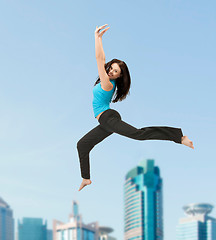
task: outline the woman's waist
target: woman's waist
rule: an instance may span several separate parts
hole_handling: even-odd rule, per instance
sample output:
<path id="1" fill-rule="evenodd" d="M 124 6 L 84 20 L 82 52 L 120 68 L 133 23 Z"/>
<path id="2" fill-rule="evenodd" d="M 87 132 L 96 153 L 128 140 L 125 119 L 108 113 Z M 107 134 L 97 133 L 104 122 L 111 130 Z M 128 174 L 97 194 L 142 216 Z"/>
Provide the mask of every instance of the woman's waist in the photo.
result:
<path id="1" fill-rule="evenodd" d="M 100 101 L 92 101 L 93 108 L 110 107 L 108 106 L 110 106 L 110 102 L 108 102 L 102 101 L 104 102 Z"/>
<path id="2" fill-rule="evenodd" d="M 112 101 L 111 100 L 110 98 L 100 98 L 94 97 L 92 101 L 92 103 L 97 104 L 108 104 Z"/>

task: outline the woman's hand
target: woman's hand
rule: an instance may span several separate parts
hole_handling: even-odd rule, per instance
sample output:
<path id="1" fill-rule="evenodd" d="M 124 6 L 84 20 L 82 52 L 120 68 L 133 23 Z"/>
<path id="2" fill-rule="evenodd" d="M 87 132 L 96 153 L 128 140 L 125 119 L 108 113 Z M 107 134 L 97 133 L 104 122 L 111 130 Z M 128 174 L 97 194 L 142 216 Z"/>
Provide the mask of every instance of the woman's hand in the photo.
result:
<path id="1" fill-rule="evenodd" d="M 96 25 L 95 36 L 96 37 L 102 37 L 103 35 L 110 27 L 107 28 L 100 32 L 101 29 L 105 28 L 108 24 L 106 24 L 104 25 L 99 27 L 99 29 Z"/>

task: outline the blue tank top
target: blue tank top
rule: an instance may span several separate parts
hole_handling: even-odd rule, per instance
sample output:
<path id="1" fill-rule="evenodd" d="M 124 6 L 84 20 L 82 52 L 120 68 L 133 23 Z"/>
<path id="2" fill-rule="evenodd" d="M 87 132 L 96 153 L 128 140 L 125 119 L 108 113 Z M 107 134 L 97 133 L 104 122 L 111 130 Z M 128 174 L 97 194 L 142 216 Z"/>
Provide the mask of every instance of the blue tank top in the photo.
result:
<path id="1" fill-rule="evenodd" d="M 116 84 L 115 80 L 110 80 L 110 81 L 113 85 L 113 86 L 112 90 L 108 91 L 103 90 L 101 87 L 101 83 L 96 84 L 93 89 L 93 102 L 92 100 L 94 114 L 95 118 L 102 112 L 108 109 L 110 109 L 110 103 L 115 90 Z"/>

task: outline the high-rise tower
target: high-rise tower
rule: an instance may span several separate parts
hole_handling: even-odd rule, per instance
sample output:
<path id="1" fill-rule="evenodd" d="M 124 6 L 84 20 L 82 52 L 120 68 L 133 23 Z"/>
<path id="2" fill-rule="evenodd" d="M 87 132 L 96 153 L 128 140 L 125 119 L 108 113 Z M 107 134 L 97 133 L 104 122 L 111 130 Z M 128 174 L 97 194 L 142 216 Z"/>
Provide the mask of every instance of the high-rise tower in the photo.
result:
<path id="1" fill-rule="evenodd" d="M 14 240 L 14 225 L 13 212 L 9 205 L 0 197 L 0 240 Z"/>
<path id="2" fill-rule="evenodd" d="M 99 226 L 98 222 L 93 222 L 88 224 L 84 224 L 82 219 L 82 215 L 80 214 L 79 213 L 78 207 L 78 203 L 77 201 L 73 201 L 72 208 L 72 214 L 69 215 L 69 222 L 65 223 L 61 222 L 57 220 L 53 220 L 53 240 L 60 240 L 64 239 L 71 240 L 115 240 L 117 239 L 109 235 L 113 230 L 112 228 L 104 226 Z"/>
<path id="3" fill-rule="evenodd" d="M 39 218 L 23 218 L 22 221 L 18 220 L 18 236 L 19 240 L 47 240 L 47 222 L 46 220 L 44 225 L 43 223 L 43 219 Z"/>
<path id="4" fill-rule="evenodd" d="M 187 216 L 186 218 L 181 218 L 177 227 L 177 240 L 189 240 L 187 239 L 194 240 L 215 240 L 216 238 L 216 219 L 209 216 L 207 215 L 212 211 L 213 207 L 211 204 L 201 203 L 197 203 L 199 204 L 192 203 L 194 204 L 185 205 L 183 208 Z"/>
<path id="5" fill-rule="evenodd" d="M 124 191 L 125 213 L 125 219 L 124 217 L 125 224 L 124 235 L 125 240 L 130 240 L 134 239 L 139 240 L 163 240 L 163 219 L 162 196 L 162 180 L 160 176 L 160 172 L 158 167 L 154 165 L 154 160 L 142 160 L 138 166 L 130 170 L 127 174 L 125 180 Z"/>

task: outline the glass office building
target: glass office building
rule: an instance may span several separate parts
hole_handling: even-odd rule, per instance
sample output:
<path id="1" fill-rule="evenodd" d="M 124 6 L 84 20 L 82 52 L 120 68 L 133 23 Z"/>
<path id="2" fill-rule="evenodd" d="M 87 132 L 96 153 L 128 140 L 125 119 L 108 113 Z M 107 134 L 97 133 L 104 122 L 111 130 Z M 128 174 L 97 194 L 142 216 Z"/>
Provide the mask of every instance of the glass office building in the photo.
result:
<path id="1" fill-rule="evenodd" d="M 0 197 L 0 240 L 14 240 L 14 225 L 13 212 L 9 205 Z"/>
<path id="2" fill-rule="evenodd" d="M 124 191 L 124 202 L 125 208 L 124 213 L 124 221 L 125 225 L 124 232 L 124 239 L 127 240 L 163 240 L 163 219 L 162 196 L 162 180 L 160 176 L 160 172 L 158 167 L 154 165 L 154 160 L 151 159 L 147 160 L 142 160 L 138 166 L 130 170 L 127 174 L 125 178 Z"/>
<path id="3" fill-rule="evenodd" d="M 216 240 L 216 219 L 209 216 L 207 215 L 212 211 L 213 207 L 211 204 L 201 203 L 197 203 L 199 204 L 190 204 L 183 207 L 184 211 L 187 216 L 188 217 L 180 219 L 179 223 L 177 227 L 177 240 Z"/>
<path id="4" fill-rule="evenodd" d="M 43 220 L 40 218 L 23 218 L 23 220 L 22 221 L 18 220 L 18 240 L 47 240 L 47 223 L 45 220 L 45 224 L 43 224 Z"/>
<path id="5" fill-rule="evenodd" d="M 64 223 L 57 220 L 53 220 L 53 240 L 117 240 L 109 235 L 113 230 L 112 228 L 103 226 L 99 226 L 98 222 L 93 222 L 88 224 L 84 224 L 82 220 L 82 215 L 79 214 L 78 206 L 78 202 L 77 201 L 73 201 L 73 207 L 72 205 L 73 212 L 69 216 L 69 221 L 68 223 Z"/>
<path id="6" fill-rule="evenodd" d="M 48 229 L 47 230 L 47 240 L 53 240 L 53 231 Z"/>

